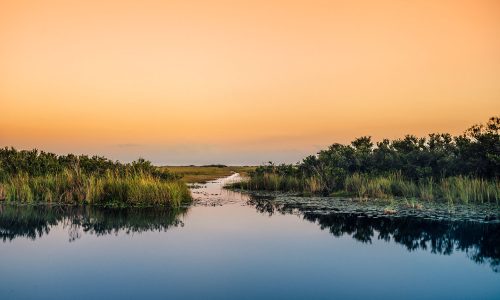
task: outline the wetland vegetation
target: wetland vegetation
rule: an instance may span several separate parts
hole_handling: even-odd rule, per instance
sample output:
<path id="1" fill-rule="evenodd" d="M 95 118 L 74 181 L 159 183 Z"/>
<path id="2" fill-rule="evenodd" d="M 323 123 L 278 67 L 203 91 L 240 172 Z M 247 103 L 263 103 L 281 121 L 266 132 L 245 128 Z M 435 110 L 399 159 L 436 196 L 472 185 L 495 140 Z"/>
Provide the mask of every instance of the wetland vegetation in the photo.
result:
<path id="1" fill-rule="evenodd" d="M 178 206 L 191 200 L 189 189 L 179 176 L 153 166 L 148 160 L 140 159 L 128 164 L 118 163 L 99 156 L 89 157 L 84 155 L 76 156 L 71 154 L 58 156 L 54 154 L 36 150 L 26 151 L 18 151 L 13 148 L 2 148 L 0 152 L 0 199 L 10 202 L 31 203 L 50 203 L 83 204 L 106 206 Z"/>
<path id="2" fill-rule="evenodd" d="M 461 135 L 455 136 L 439 133 L 431 134 L 426 138 L 418 138 L 412 135 L 408 135 L 401 139 L 391 140 L 385 139 L 375 145 L 369 136 L 357 138 L 350 145 L 334 144 L 315 155 L 308 156 L 301 163 L 276 165 L 272 163 L 258 167 L 250 174 L 249 179 L 232 185 L 233 188 L 240 188 L 248 190 L 259 190 L 293 192 L 305 194 L 352 196 L 363 199 L 400 197 L 424 200 L 439 200 L 466 203 L 498 202 L 500 198 L 500 117 L 491 117 L 486 124 L 475 125 L 468 129 Z"/>

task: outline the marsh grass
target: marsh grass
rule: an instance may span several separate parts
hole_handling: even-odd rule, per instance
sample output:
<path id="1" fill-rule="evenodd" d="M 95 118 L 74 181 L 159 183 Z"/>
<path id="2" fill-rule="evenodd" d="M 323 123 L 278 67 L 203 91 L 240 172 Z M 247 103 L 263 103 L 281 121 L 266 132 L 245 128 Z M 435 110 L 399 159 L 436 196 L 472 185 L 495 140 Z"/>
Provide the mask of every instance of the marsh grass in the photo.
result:
<path id="1" fill-rule="evenodd" d="M 437 180 L 430 178 L 423 179 L 418 182 L 405 179 L 398 173 L 390 174 L 386 176 L 371 176 L 359 173 L 355 173 L 346 177 L 342 188 L 331 193 L 332 196 L 347 195 L 362 199 L 391 199 L 396 197 L 408 199 L 418 199 L 422 201 L 442 201 L 464 203 L 471 203 L 500 202 L 500 182 L 496 180 L 488 180 L 463 176 L 450 177 Z M 319 194 L 326 190 L 328 185 L 316 177 L 312 177 L 303 179 L 291 176 L 286 176 L 270 173 L 264 173 L 263 175 L 253 176 L 246 180 L 232 184 L 231 187 L 249 190 L 256 190 L 279 191 Z"/>
<path id="2" fill-rule="evenodd" d="M 356 195 L 360 198 L 378 198 L 387 199 L 395 197 L 416 198 L 425 201 L 441 201 L 465 203 L 474 203 L 497 202 L 500 200 L 500 184 L 498 180 L 487 180 L 462 176 L 444 178 L 438 181 L 432 178 L 424 179 L 416 183 L 402 178 L 401 175 L 395 174 L 384 177 L 379 176 L 375 177 L 371 177 L 366 175 L 354 174 L 346 178 L 345 186 L 345 190 L 350 193 Z"/>
<path id="3" fill-rule="evenodd" d="M 304 181 L 298 178 L 291 176 L 284 176 L 276 174 L 270 173 L 266 173 L 260 176 L 251 176 L 248 180 L 244 180 L 239 182 L 232 183 L 231 186 L 236 188 L 240 188 L 250 190 L 282 191 L 305 191 L 305 186 Z"/>
<path id="4" fill-rule="evenodd" d="M 55 174 L 49 174 L 41 176 L 29 176 L 25 174 L 18 174 L 9 178 L 0 184 L 0 197 L 10 202 L 41 203 L 89 204 L 103 206 L 172 206 L 177 207 L 191 199 L 190 193 L 185 183 L 178 180 L 164 180 L 145 173 L 138 173 L 121 175 L 108 170 L 105 175 L 90 175 L 81 173 L 79 169 L 71 170 L 66 168 L 63 172 Z"/>
<path id="5" fill-rule="evenodd" d="M 325 189 L 324 185 L 320 179 L 314 176 L 307 178 L 300 178 L 288 175 L 281 175 L 273 173 L 265 173 L 258 176 L 251 176 L 241 181 L 232 183 L 227 186 L 230 188 L 234 188 L 248 190 L 282 191 L 291 192 L 295 192 L 305 194 L 323 194 Z"/>

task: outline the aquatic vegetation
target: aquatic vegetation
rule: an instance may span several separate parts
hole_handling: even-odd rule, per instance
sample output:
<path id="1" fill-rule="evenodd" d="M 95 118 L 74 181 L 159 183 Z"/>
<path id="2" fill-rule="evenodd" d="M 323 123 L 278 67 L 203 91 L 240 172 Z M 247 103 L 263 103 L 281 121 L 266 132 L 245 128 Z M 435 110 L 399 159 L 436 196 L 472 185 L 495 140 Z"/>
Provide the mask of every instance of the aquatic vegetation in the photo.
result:
<path id="1" fill-rule="evenodd" d="M 351 196 L 361 199 L 390 199 L 395 197 L 419 199 L 425 201 L 442 201 L 467 203 L 500 202 L 500 181 L 460 176 L 444 178 L 437 181 L 431 178 L 417 182 L 405 179 L 400 174 L 390 174 L 386 176 L 373 176 L 365 174 L 355 173 L 354 174 L 346 176 L 343 187 L 329 194 L 336 196 Z M 316 194 L 325 189 L 316 180 L 307 178 L 302 180 L 297 178 L 266 174 L 261 177 L 255 177 L 231 184 L 230 187 L 253 191 L 259 190 L 274 191 L 284 191 Z"/>
<path id="2" fill-rule="evenodd" d="M 346 178 L 346 190 L 352 194 L 356 195 L 360 198 L 391 198 L 395 196 L 399 196 L 409 198 L 416 198 L 427 201 L 440 200 L 444 200 L 450 202 L 464 202 L 462 203 L 476 202 L 480 203 L 487 202 L 495 202 L 500 200 L 500 182 L 497 180 L 488 180 L 461 176 L 444 178 L 438 181 L 436 181 L 431 178 L 417 183 L 407 180 L 402 179 L 400 175 L 395 175 L 384 177 L 373 177 L 357 174 L 355 174 Z"/>
<path id="3" fill-rule="evenodd" d="M 138 206 L 165 205 L 180 206 L 183 202 L 190 201 L 190 193 L 185 183 L 177 180 L 173 181 L 162 180 L 147 174 L 121 175 L 110 172 L 102 176 L 84 174 L 71 170 L 66 170 L 58 174 L 31 177 L 24 174 L 19 174 L 0 184 L 0 190 L 4 190 L 6 201 L 12 202 L 35 203 L 52 203 L 87 204 L 109 206 Z"/>
<path id="4" fill-rule="evenodd" d="M 103 177 L 94 177 L 89 179 L 90 183 L 87 188 L 87 195 L 86 200 L 89 204 L 93 204 L 109 206 L 131 206 L 170 205 L 178 207 L 183 203 L 190 201 L 191 198 L 189 190 L 185 183 L 178 181 L 166 181 L 155 178 L 149 175 L 139 175 L 122 177 L 109 174 Z"/>
<path id="5" fill-rule="evenodd" d="M 186 184 L 179 180 L 179 176 L 153 166 L 147 161 L 140 159 L 130 164 L 123 164 L 98 157 L 89 158 L 85 156 L 60 156 L 35 150 L 31 151 L 18 151 L 14 149 L 3 148 L 0 152 L 0 200 L 5 200 L 9 202 L 87 204 L 105 206 L 151 206 L 161 205 L 178 206 L 191 200 L 190 192 Z"/>
<path id="6" fill-rule="evenodd" d="M 240 183 L 233 184 L 232 187 L 253 190 L 281 191 L 329 195 L 342 193 L 360 198 L 384 198 L 399 197 L 416 198 L 426 201 L 445 200 L 449 202 L 484 202 L 500 200 L 500 118 L 492 117 L 485 125 L 473 125 L 460 136 L 453 137 L 449 134 L 430 134 L 428 138 L 419 138 L 409 135 L 404 138 L 391 141 L 385 139 L 375 147 L 369 136 L 356 139 L 349 145 L 333 144 L 328 149 L 320 151 L 317 155 L 307 157 L 300 163 L 293 165 L 276 165 L 272 163 L 257 167 L 250 175 L 249 179 Z"/>

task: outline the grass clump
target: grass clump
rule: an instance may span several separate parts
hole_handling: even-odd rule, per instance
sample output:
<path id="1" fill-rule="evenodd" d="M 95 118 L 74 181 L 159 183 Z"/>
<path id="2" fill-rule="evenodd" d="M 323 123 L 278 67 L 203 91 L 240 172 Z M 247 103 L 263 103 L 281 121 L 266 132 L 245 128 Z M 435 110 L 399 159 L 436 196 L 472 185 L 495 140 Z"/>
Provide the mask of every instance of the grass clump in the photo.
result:
<path id="1" fill-rule="evenodd" d="M 190 192 L 186 185 L 180 181 L 163 181 L 148 175 L 139 175 L 122 177 L 109 174 L 107 176 L 90 178 L 89 183 L 86 188 L 86 203 L 108 206 L 160 206 L 169 205 L 177 207 L 183 203 L 190 200 Z"/>

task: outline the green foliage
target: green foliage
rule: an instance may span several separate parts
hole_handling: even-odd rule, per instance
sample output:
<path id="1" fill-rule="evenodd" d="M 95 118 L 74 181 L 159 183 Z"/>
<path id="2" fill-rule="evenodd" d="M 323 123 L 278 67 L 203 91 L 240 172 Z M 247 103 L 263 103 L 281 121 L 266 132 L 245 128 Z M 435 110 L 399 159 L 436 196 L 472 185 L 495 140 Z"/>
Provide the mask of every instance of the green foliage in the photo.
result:
<path id="1" fill-rule="evenodd" d="M 349 194 L 354 195 L 362 199 L 369 198 L 378 198 L 387 199 L 396 196 L 407 198 L 416 198 L 429 201 L 438 200 L 466 203 L 473 202 L 477 203 L 490 202 L 495 202 L 500 200 L 500 182 L 497 181 L 465 177 L 461 176 L 444 178 L 436 182 L 431 178 L 416 183 L 412 181 L 403 179 L 398 175 L 382 177 L 373 177 L 356 173 L 346 179 L 345 189 Z"/>
<path id="2" fill-rule="evenodd" d="M 315 155 L 306 157 L 302 162 L 294 165 L 275 165 L 271 163 L 258 167 L 250 175 L 250 179 L 234 186 L 251 189 L 293 191 L 329 194 L 346 191 L 361 197 L 386 198 L 390 196 L 415 197 L 427 200 L 444 199 L 451 201 L 458 199 L 463 202 L 474 201 L 490 201 L 498 199 L 498 179 L 500 175 L 500 118 L 492 116 L 486 124 L 472 126 L 461 135 L 453 137 L 449 134 L 431 134 L 426 138 L 420 138 L 410 135 L 392 141 L 385 139 L 374 146 L 370 137 L 362 137 L 354 140 L 350 145 L 334 144 Z"/>
<path id="3" fill-rule="evenodd" d="M 168 170 L 155 167 L 148 161 L 141 158 L 131 163 L 123 164 L 117 161 L 114 162 L 106 158 L 98 156 L 94 156 L 90 157 L 86 155 L 76 156 L 72 154 L 64 155 L 59 156 L 55 154 L 36 150 L 18 150 L 6 147 L 0 149 L 0 181 L 4 181 L 6 177 L 19 174 L 26 174 L 30 176 L 37 176 L 58 174 L 63 172 L 68 169 L 77 169 L 83 174 L 103 176 L 106 172 L 111 171 L 120 175 L 147 174 L 161 179 L 168 180 L 180 179 L 177 175 L 168 172 Z"/>
<path id="4" fill-rule="evenodd" d="M 190 193 L 186 185 L 180 181 L 166 181 L 148 174 L 139 173 L 132 175 L 122 175 L 109 171 L 104 176 L 82 174 L 76 170 L 67 170 L 53 175 L 31 176 L 24 174 L 15 175 L 5 182 L 0 184 L 0 192 L 4 191 L 4 197 L 7 201 L 14 202 L 37 203 L 41 202 L 48 203 L 89 204 L 103 206 L 164 206 L 168 205 L 177 207 L 190 200 Z"/>
<path id="5" fill-rule="evenodd" d="M 89 179 L 90 183 L 87 187 L 87 194 L 85 198 L 88 203 L 107 206 L 159 206 L 170 205 L 178 207 L 183 203 L 190 200 L 190 193 L 187 187 L 183 182 L 177 181 L 165 181 L 149 175 L 117 176 L 109 172 L 105 177 L 93 177 Z"/>
<path id="6" fill-rule="evenodd" d="M 0 152 L 0 200 L 31 203 L 41 202 L 52 203 L 88 204 L 108 206 L 140 206 L 163 205 L 178 206 L 182 203 L 191 199 L 189 191 L 185 183 L 178 180 L 179 176 L 154 166 L 148 161 L 140 159 L 129 164 L 123 164 L 100 157 L 76 156 L 71 154 L 64 156 L 58 156 L 54 154 L 36 150 L 26 151 L 18 151 L 12 148 L 2 148 Z"/>

